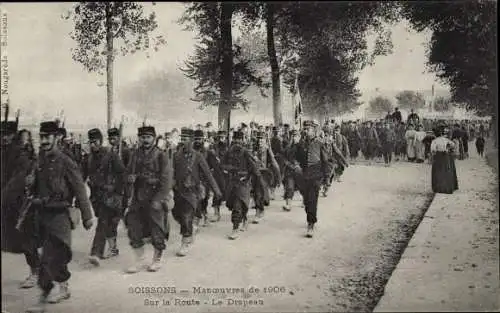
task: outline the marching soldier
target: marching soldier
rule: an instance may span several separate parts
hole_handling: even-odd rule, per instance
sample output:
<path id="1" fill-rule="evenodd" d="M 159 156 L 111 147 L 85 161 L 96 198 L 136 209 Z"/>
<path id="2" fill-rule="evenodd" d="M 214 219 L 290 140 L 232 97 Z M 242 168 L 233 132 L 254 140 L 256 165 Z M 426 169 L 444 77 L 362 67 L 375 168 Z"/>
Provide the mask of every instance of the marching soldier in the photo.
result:
<path id="1" fill-rule="evenodd" d="M 303 128 L 307 138 L 299 144 L 295 158 L 300 165 L 303 175 L 303 188 L 301 192 L 304 199 L 305 209 L 307 216 L 307 231 L 306 236 L 310 238 L 313 236 L 314 226 L 317 221 L 317 207 L 319 192 L 322 180 L 326 178 L 331 171 L 331 164 L 329 164 L 327 152 L 322 142 L 316 137 L 315 128 L 318 125 L 313 121 L 304 121 Z"/>
<path id="2" fill-rule="evenodd" d="M 193 230 L 195 234 L 199 229 L 199 225 L 201 220 L 203 219 L 203 225 L 204 227 L 208 226 L 207 208 L 210 196 L 209 189 L 210 187 L 207 180 L 202 180 L 202 190 L 204 191 L 202 194 L 203 196 L 195 210 L 194 221 L 193 219 L 194 228 Z M 194 139 L 192 146 L 195 151 L 199 152 L 208 165 L 210 170 L 212 170 L 208 161 L 208 156 L 209 152 L 205 148 L 205 135 L 203 130 L 195 130 L 193 139 Z"/>
<path id="3" fill-rule="evenodd" d="M 17 129 L 17 123 L 12 121 L 1 121 L 1 128 L 2 146 L 1 151 L 1 211 L 2 251 L 19 254 L 23 253 L 30 270 L 29 276 L 20 284 L 20 288 L 31 288 L 35 286 L 38 278 L 38 274 L 40 266 L 40 257 L 37 249 L 42 245 L 35 231 L 36 216 L 33 213 L 25 217 L 25 222 L 22 229 L 18 229 L 16 226 L 21 214 L 23 204 L 26 200 L 25 187 L 25 178 L 28 174 L 36 161 L 36 156 L 31 145 L 22 141 L 21 145 L 15 141 L 15 137 Z"/>
<path id="4" fill-rule="evenodd" d="M 280 138 L 279 131 L 277 127 L 273 127 L 272 130 L 272 136 L 270 140 L 270 144 L 271 150 L 275 157 L 277 163 L 279 167 L 280 173 L 282 173 L 284 169 L 283 166 L 283 162 L 282 157 L 283 159 L 284 148 L 282 139 Z M 272 188 L 271 189 L 270 199 L 273 200 L 275 199 L 275 190 L 279 185 L 280 181 L 276 180 L 275 179 L 273 183 L 270 187 Z"/>
<path id="5" fill-rule="evenodd" d="M 241 232 L 245 230 L 247 225 L 247 215 L 250 204 L 251 180 L 255 179 L 260 182 L 262 178 L 254 159 L 249 151 L 245 147 L 243 142 L 244 138 L 244 134 L 240 131 L 235 131 L 233 135 L 233 140 L 229 149 L 224 158 L 223 165 L 223 169 L 228 173 L 229 177 L 227 189 L 228 191 L 226 202 L 226 206 L 232 211 L 231 218 L 233 229 L 228 239 L 234 240 L 239 237 L 239 228 L 242 224 Z"/>
<path id="6" fill-rule="evenodd" d="M 290 202 L 293 198 L 294 193 L 297 189 L 301 189 L 300 184 L 300 171 L 298 174 L 296 171 L 300 166 L 295 159 L 297 153 L 298 145 L 300 141 L 300 133 L 296 130 L 290 131 L 291 141 L 285 149 L 283 156 L 283 178 L 284 194 L 285 204 L 282 209 L 286 211 L 291 211 Z"/>
<path id="7" fill-rule="evenodd" d="M 169 194 L 172 184 L 172 169 L 164 152 L 154 145 L 156 135 L 155 128 L 151 126 L 138 127 L 139 147 L 133 151 L 130 164 L 127 170 L 128 174 L 128 182 L 133 188 L 126 193 L 130 195 L 128 211 L 125 216 L 129 239 L 137 261 L 125 271 L 129 273 L 136 273 L 141 270 L 143 263 L 145 238 L 150 237 L 154 250 L 152 263 L 148 266 L 147 271 L 155 272 L 160 269 L 162 254 L 166 247 L 166 240 L 168 240 L 168 213 L 165 209 L 164 203 L 168 200 Z"/>
<path id="8" fill-rule="evenodd" d="M 358 126 L 356 122 L 349 122 L 348 133 L 347 137 L 348 139 L 350 155 L 351 161 L 356 161 L 359 154 L 359 150 L 361 149 L 362 145 L 362 138 L 359 131 Z"/>
<path id="9" fill-rule="evenodd" d="M 226 142 L 227 135 L 225 131 L 218 131 L 216 137 L 216 142 L 209 148 L 212 152 L 212 159 L 216 158 L 210 162 L 213 164 L 214 173 L 214 177 L 218 184 L 220 190 L 223 196 L 220 198 L 213 198 L 212 205 L 214 209 L 214 216 L 211 220 L 211 222 L 216 222 L 220 221 L 221 217 L 220 212 L 220 207 L 222 203 L 226 198 L 226 191 L 227 193 L 226 182 L 227 178 L 224 173 L 222 169 L 222 161 L 224 158 L 224 156 L 228 150 L 228 146 Z"/>
<path id="10" fill-rule="evenodd" d="M 262 182 L 254 179 L 253 184 L 254 200 L 256 208 L 256 214 L 253 223 L 258 225 L 264 214 L 264 207 L 269 205 L 270 195 L 270 191 L 269 193 L 270 186 L 275 186 L 281 179 L 281 175 L 278 164 L 271 149 L 267 146 L 265 134 L 263 131 L 258 131 L 256 135 L 256 145 L 253 152 L 257 162 L 256 162 L 261 172 L 264 179 Z"/>
<path id="11" fill-rule="evenodd" d="M 345 169 L 344 163 L 346 163 L 349 154 L 350 154 L 348 142 L 346 137 L 341 134 L 341 128 L 337 124 L 334 128 L 333 139 L 334 144 L 338 149 L 340 153 L 344 158 L 336 162 L 337 164 L 334 170 L 335 178 L 337 182 L 341 182 L 341 177 Z"/>
<path id="12" fill-rule="evenodd" d="M 386 120 L 385 124 L 385 128 L 380 134 L 380 139 L 382 146 L 383 155 L 385 164 L 385 166 L 390 166 L 390 165 L 392 161 L 392 153 L 393 153 L 396 142 L 396 134 L 392 128 L 390 122 Z"/>
<path id="13" fill-rule="evenodd" d="M 41 151 L 35 174 L 27 176 L 26 181 L 27 186 L 33 187 L 34 197 L 32 201 L 33 210 L 38 211 L 39 219 L 39 233 L 42 237 L 42 248 L 41 265 L 38 277 L 38 284 L 42 290 L 38 305 L 27 312 L 44 312 L 46 303 L 57 303 L 70 297 L 68 282 L 71 275 L 68 269 L 68 263 L 72 260 L 71 241 L 71 230 L 79 223 L 69 211 L 73 195 L 78 199 L 84 228 L 88 231 L 93 225 L 92 211 L 83 180 L 76 163 L 58 149 L 55 136 L 58 130 L 56 122 L 43 122 L 40 126 L 40 133 Z M 55 282 L 58 286 L 57 291 L 53 293 Z"/>
<path id="14" fill-rule="evenodd" d="M 177 222 L 180 224 L 181 229 L 182 241 L 180 250 L 177 252 L 177 256 L 186 256 L 193 241 L 193 220 L 201 202 L 208 190 L 204 190 L 203 179 L 213 191 L 216 198 L 223 197 L 211 173 L 205 158 L 198 152 L 194 150 L 191 142 L 193 135 L 193 131 L 184 127 L 181 131 L 181 141 L 176 152 L 173 165 L 175 186 L 174 187 L 174 200 L 175 204 L 172 213 Z"/>
<path id="15" fill-rule="evenodd" d="M 119 255 L 119 251 L 117 247 L 117 227 L 122 215 L 124 195 L 124 177 L 126 169 L 124 164 L 118 154 L 110 148 L 102 147 L 103 139 L 103 135 L 99 129 L 92 129 L 87 132 L 91 151 L 83 167 L 83 174 L 84 179 L 88 179 L 91 192 L 91 200 L 95 215 L 98 219 L 97 226 L 92 244 L 89 262 L 96 266 L 100 266 L 100 259 L 104 259 Z M 104 251 L 106 240 L 108 243 L 108 252 L 105 256 Z"/>

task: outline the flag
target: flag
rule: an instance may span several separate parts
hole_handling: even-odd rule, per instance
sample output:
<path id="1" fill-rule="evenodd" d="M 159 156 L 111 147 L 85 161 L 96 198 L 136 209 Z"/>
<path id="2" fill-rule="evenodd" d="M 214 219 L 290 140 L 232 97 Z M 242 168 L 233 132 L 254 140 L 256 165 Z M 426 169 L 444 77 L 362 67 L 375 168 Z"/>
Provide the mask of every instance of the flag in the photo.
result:
<path id="1" fill-rule="evenodd" d="M 298 73 L 295 80 L 294 91 L 292 99 L 295 113 L 294 120 L 294 121 L 296 125 L 298 124 L 300 129 L 301 124 L 302 112 L 303 114 L 301 98 L 298 81 Z"/>

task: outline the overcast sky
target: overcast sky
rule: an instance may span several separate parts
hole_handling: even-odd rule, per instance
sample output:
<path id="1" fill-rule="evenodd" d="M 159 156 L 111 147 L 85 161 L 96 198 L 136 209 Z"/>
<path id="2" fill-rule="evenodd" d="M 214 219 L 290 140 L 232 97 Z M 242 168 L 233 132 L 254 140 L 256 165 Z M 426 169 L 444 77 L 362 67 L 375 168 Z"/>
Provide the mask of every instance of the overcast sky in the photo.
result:
<path id="1" fill-rule="evenodd" d="M 80 64 L 72 60 L 70 50 L 75 44 L 69 36 L 73 22 L 61 19 L 61 15 L 71 7 L 72 3 L 51 3 L 41 4 L 3 3 L 1 8 L 8 12 L 8 37 L 9 93 L 13 109 L 21 108 L 24 112 L 31 107 L 34 116 L 44 113 L 52 117 L 63 108 L 67 116 L 85 116 L 90 121 L 105 122 L 105 87 L 99 87 L 98 82 L 104 82 L 104 78 L 92 73 L 87 73 Z M 393 36 L 394 50 L 392 55 L 377 58 L 375 66 L 366 68 L 360 75 L 359 87 L 362 91 L 379 88 L 383 90 L 409 90 L 430 89 L 434 82 L 437 88 L 449 89 L 435 81 L 435 75 L 425 73 L 425 50 L 424 43 L 428 41 L 430 34 L 418 34 L 408 30 L 408 25 L 402 23 L 393 28 Z M 135 81 L 156 70 L 177 71 L 177 66 L 192 52 L 195 41 L 193 33 L 185 32 L 176 22 L 183 11 L 183 5 L 179 3 L 157 3 L 155 8 L 159 27 L 156 33 L 164 35 L 167 40 L 167 45 L 147 59 L 143 53 L 117 58 L 114 77 L 116 94 Z M 118 107 L 118 114 L 125 113 L 133 115 L 134 112 Z M 202 117 L 205 113 L 189 110 L 194 117 Z M 185 103 L 189 106 L 189 98 L 187 94 Z"/>

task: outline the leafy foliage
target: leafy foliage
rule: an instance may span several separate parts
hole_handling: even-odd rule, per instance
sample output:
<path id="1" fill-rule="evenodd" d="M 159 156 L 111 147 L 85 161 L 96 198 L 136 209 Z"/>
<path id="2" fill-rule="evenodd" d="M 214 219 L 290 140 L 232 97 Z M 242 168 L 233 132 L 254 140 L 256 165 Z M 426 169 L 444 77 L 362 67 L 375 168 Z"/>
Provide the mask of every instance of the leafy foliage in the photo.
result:
<path id="1" fill-rule="evenodd" d="M 438 111 L 439 112 L 444 112 L 448 111 L 452 108 L 452 104 L 451 99 L 442 97 L 437 97 L 434 101 L 434 110 Z"/>
<path id="2" fill-rule="evenodd" d="M 425 106 L 425 101 L 423 96 L 421 93 L 408 90 L 406 90 L 401 92 L 396 95 L 397 102 L 399 107 L 405 109 L 414 109 L 414 110 L 422 108 Z"/>
<path id="3" fill-rule="evenodd" d="M 382 114 L 393 111 L 393 105 L 390 99 L 381 96 L 377 96 L 377 97 L 370 100 L 369 105 L 370 111 L 374 113 Z"/>
<path id="4" fill-rule="evenodd" d="M 428 29 L 433 31 L 428 53 L 428 68 L 437 73 L 438 77 L 451 86 L 452 100 L 459 103 L 466 103 L 466 108 L 475 110 L 480 114 L 491 114 L 496 112 L 497 102 L 497 67 L 496 63 L 497 17 L 497 3 L 493 1 L 484 1 L 473 0 L 469 1 L 445 2 L 404 2 L 403 7 L 403 15 L 410 20 L 417 31 Z"/>
<path id="5" fill-rule="evenodd" d="M 373 62 L 375 56 L 387 54 L 392 51 L 392 44 L 390 38 L 390 32 L 384 28 L 384 22 L 390 23 L 397 20 L 397 6 L 387 2 L 345 2 L 331 3 L 309 2 L 296 2 L 282 7 L 281 18 L 277 28 L 279 38 L 282 49 L 287 49 L 296 52 L 299 58 L 290 58 L 285 68 L 290 69 L 283 72 L 284 80 L 292 90 L 296 69 L 300 71 L 299 85 L 303 99 L 305 112 L 333 113 L 338 114 L 351 111 L 357 108 L 360 104 L 357 100 L 360 94 L 356 87 L 357 82 L 356 73 Z M 370 31 L 378 34 L 374 51 L 369 53 L 366 38 Z"/>
<path id="6" fill-rule="evenodd" d="M 190 56 L 181 69 L 188 78 L 195 80 L 198 83 L 194 89 L 195 97 L 191 100 L 200 102 L 200 109 L 206 106 L 219 105 L 221 101 L 222 52 L 222 45 L 220 35 L 220 3 L 190 3 L 178 23 L 185 24 L 187 30 L 196 30 L 198 34 L 197 38 L 200 42 L 196 46 L 194 55 Z M 242 96 L 249 86 L 255 85 L 262 89 L 263 95 L 265 89 L 269 87 L 269 82 L 264 81 L 263 77 L 249 64 L 252 62 L 248 55 L 242 54 L 242 48 L 237 41 L 233 46 L 233 75 L 231 107 L 236 108 L 240 107 L 247 109 L 249 104 L 248 100 Z"/>
<path id="7" fill-rule="evenodd" d="M 74 60 L 80 63 L 90 72 L 97 72 L 102 75 L 106 62 L 106 10 L 109 9 L 111 13 L 111 27 L 114 41 L 118 43 L 118 49 L 114 49 L 113 55 L 117 55 L 118 51 L 123 55 L 141 50 L 148 50 L 152 47 L 156 52 L 162 44 L 166 43 L 165 39 L 161 36 L 151 37 L 150 35 L 157 27 L 156 18 L 154 12 L 146 16 L 142 4 L 135 2 L 78 2 L 68 14 L 62 18 L 68 19 L 72 18 L 74 22 L 74 29 L 70 35 L 77 45 L 76 49 L 72 49 L 72 56 Z"/>

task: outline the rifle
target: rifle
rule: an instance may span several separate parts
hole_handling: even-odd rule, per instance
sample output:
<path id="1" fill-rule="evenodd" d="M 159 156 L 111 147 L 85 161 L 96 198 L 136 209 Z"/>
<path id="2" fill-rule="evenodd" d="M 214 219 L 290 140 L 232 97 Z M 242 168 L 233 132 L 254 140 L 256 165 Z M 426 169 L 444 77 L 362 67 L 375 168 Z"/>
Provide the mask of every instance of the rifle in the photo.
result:
<path id="1" fill-rule="evenodd" d="M 26 219 L 26 217 L 32 205 L 34 194 L 32 191 L 32 186 L 25 186 L 24 194 L 25 194 L 21 208 L 20 213 L 18 220 L 16 224 L 16 228 L 19 232 L 20 231 L 23 224 Z M 34 159 L 32 165 L 29 175 L 33 175 L 33 177 L 36 173 L 36 169 L 38 168 L 38 163 L 37 159 Z"/>
<path id="2" fill-rule="evenodd" d="M 135 192 L 135 182 L 133 183 L 129 183 L 127 187 L 127 208 L 128 208 L 132 205 Z M 132 168 L 131 175 L 135 175 L 136 170 L 137 154 L 137 150 L 135 147 L 134 149 L 131 162 L 131 164 Z"/>

